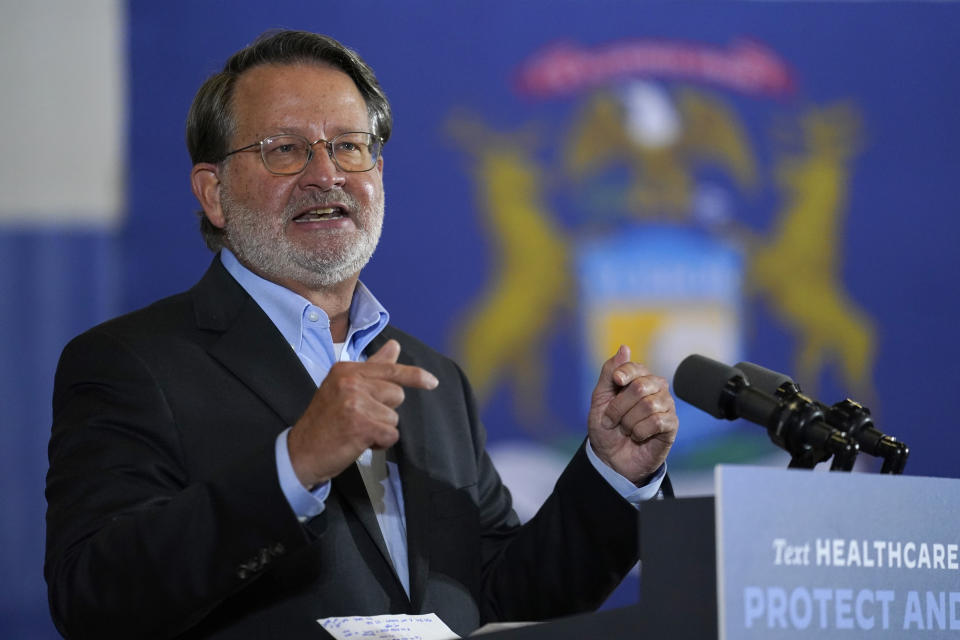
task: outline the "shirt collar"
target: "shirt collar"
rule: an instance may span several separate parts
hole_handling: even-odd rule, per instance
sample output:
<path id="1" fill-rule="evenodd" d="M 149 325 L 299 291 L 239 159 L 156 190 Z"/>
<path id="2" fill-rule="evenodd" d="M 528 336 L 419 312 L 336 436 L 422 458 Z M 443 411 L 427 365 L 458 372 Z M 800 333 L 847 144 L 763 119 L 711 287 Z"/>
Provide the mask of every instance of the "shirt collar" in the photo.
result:
<path id="1" fill-rule="evenodd" d="M 293 291 L 263 278 L 243 266 L 229 249 L 223 248 L 220 255 L 224 267 L 264 311 L 290 345 L 299 353 L 304 329 L 304 318 L 315 312 L 320 318 L 312 325 L 329 329 L 329 318 L 323 310 Z M 349 314 L 349 325 L 346 340 L 345 350 L 351 359 L 355 359 L 389 322 L 389 313 L 362 282 L 358 281 L 351 303 Z"/>

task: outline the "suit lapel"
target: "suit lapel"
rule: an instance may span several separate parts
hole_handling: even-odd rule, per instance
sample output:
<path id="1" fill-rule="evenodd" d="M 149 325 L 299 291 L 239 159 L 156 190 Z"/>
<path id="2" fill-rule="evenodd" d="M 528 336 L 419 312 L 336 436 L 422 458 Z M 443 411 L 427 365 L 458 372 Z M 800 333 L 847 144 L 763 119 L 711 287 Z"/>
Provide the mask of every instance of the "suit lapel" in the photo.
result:
<path id="1" fill-rule="evenodd" d="M 333 489 L 339 497 L 355 514 L 381 554 L 382 558 L 390 568 L 396 578 L 396 572 L 371 503 L 360 473 L 356 463 L 350 465 L 342 472 L 333 479 Z M 398 577 L 397 585 L 402 590 Z"/>
<path id="2" fill-rule="evenodd" d="M 198 325 L 204 329 L 220 332 L 220 337 L 209 346 L 209 353 L 240 380 L 278 414 L 286 425 L 293 425 L 302 414 L 316 389 L 310 377 L 291 348 L 264 312 L 237 282 L 230 276 L 217 258 L 204 277 L 193 290 Z"/>
<path id="3" fill-rule="evenodd" d="M 293 425 L 304 412 L 317 388 L 295 353 L 260 307 L 228 273 L 218 258 L 193 290 L 198 325 L 202 328 L 221 333 L 209 348 L 210 354 L 235 375 L 280 416 L 284 424 Z M 355 514 L 391 569 L 394 570 L 382 534 L 357 466 L 353 464 L 333 480 L 332 490 Z"/>
<path id="4" fill-rule="evenodd" d="M 410 596 L 415 612 L 420 610 L 426 586 L 429 566 L 429 543 L 430 491 L 426 484 L 428 464 L 426 458 L 426 444 L 423 437 L 422 416 L 418 397 L 407 400 L 399 409 L 401 434 L 400 445 L 400 471 L 403 484 L 404 504 L 407 528 L 408 563 L 410 578 Z"/>
<path id="5" fill-rule="evenodd" d="M 401 475 L 407 536 L 407 543 L 410 595 L 413 611 L 419 611 L 425 591 L 429 566 L 429 552 L 428 537 L 430 492 L 425 482 L 428 465 L 420 391 L 407 390 L 405 401 L 398 407 L 400 438 L 395 450 Z M 368 355 L 377 351 L 392 335 L 388 328 L 373 340 L 366 350 Z M 407 365 L 416 365 L 402 349 L 397 362 Z"/>

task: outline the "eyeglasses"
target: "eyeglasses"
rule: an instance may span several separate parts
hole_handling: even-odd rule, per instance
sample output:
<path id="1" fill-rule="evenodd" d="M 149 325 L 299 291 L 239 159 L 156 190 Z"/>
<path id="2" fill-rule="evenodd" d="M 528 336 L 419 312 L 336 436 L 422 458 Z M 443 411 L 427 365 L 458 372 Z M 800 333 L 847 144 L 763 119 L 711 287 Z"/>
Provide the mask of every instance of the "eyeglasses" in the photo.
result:
<path id="1" fill-rule="evenodd" d="M 293 134 L 274 135 L 244 147 L 228 152 L 224 158 L 239 152 L 259 150 L 264 165 L 269 172 L 276 175 L 293 175 L 302 172 L 313 158 L 315 145 L 323 143 L 331 160 L 338 169 L 345 172 L 363 172 L 371 170 L 377 163 L 383 144 L 382 139 L 374 134 L 365 132 L 346 132 L 336 136 L 330 140 L 319 139 L 311 143 L 307 138 Z"/>

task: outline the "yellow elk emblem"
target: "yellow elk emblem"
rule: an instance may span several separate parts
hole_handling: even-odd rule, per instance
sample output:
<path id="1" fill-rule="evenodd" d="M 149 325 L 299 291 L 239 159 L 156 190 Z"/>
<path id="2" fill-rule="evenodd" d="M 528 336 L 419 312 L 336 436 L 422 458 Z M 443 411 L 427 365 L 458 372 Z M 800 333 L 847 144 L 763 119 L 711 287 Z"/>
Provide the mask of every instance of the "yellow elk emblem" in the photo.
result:
<path id="1" fill-rule="evenodd" d="M 488 398 L 496 384 L 508 379 L 515 385 L 520 409 L 529 417 L 544 414 L 543 397 L 545 343 L 558 310 L 569 307 L 571 303 L 567 240 L 547 212 L 542 195 L 542 176 L 530 154 L 534 145 L 529 134 L 502 134 L 490 130 L 477 120 L 461 114 L 447 122 L 447 132 L 463 149 L 471 154 L 474 183 L 477 187 L 477 203 L 492 242 L 494 273 L 488 285 L 470 310 L 457 342 L 460 356 L 481 400 Z"/>
<path id="2" fill-rule="evenodd" d="M 769 239 L 749 235 L 750 259 L 748 286 L 769 300 L 772 309 L 797 336 L 796 379 L 813 392 L 821 374 L 827 365 L 838 364 L 849 389 L 865 402 L 872 401 L 873 391 L 871 376 L 874 356 L 874 331 L 870 319 L 850 298 L 841 285 L 838 245 L 842 235 L 842 221 L 847 208 L 850 173 L 849 163 L 858 148 L 859 119 L 852 107 L 840 105 L 820 110 L 810 110 L 800 121 L 803 140 L 800 153 L 782 155 L 776 164 L 776 179 L 785 200 L 776 215 L 776 224 Z"/>

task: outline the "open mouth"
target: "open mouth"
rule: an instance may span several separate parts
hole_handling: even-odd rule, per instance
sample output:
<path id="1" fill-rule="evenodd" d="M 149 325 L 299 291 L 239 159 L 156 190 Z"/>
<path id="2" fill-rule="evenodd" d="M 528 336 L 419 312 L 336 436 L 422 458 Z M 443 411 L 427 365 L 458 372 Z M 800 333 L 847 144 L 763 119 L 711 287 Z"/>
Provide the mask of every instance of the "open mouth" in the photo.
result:
<path id="1" fill-rule="evenodd" d="M 307 222 L 314 222 L 339 219 L 348 215 L 342 207 L 326 207 L 310 210 L 294 218 L 294 222 L 302 223 Z"/>

